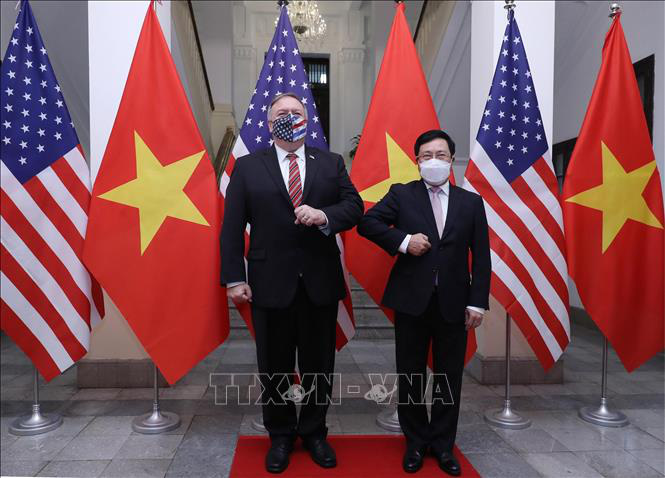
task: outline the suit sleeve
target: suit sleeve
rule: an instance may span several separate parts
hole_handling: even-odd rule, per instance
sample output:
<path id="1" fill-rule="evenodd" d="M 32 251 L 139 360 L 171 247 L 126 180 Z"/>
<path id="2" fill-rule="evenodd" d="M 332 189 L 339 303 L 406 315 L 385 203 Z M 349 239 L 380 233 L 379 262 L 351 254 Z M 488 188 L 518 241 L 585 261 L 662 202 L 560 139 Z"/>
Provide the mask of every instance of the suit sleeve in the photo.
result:
<path id="1" fill-rule="evenodd" d="M 400 246 L 408 234 L 395 228 L 394 225 L 397 220 L 399 212 L 399 203 L 396 191 L 395 185 L 393 185 L 382 199 L 366 212 L 365 216 L 361 220 L 358 226 L 358 232 L 361 236 L 365 237 L 378 245 L 391 255 L 397 254 Z"/>
<path id="2" fill-rule="evenodd" d="M 474 211 L 474 230 L 470 249 L 472 253 L 472 277 L 468 305 L 485 309 L 489 309 L 489 300 L 491 269 L 491 264 L 488 226 L 483 201 L 481 197 L 477 196 Z"/>
<path id="3" fill-rule="evenodd" d="M 329 230 L 332 235 L 353 228 L 360 220 L 363 214 L 364 205 L 355 187 L 349 177 L 342 157 L 337 155 L 337 176 L 339 191 L 339 200 L 337 203 L 322 209 L 328 219 Z"/>
<path id="4" fill-rule="evenodd" d="M 246 282 L 246 273 L 244 256 L 245 242 L 245 231 L 248 220 L 244 174 L 244 162 L 239 157 L 234 168 L 226 192 L 224 208 L 224 217 L 220 237 L 221 259 L 221 285 L 237 282 Z"/>

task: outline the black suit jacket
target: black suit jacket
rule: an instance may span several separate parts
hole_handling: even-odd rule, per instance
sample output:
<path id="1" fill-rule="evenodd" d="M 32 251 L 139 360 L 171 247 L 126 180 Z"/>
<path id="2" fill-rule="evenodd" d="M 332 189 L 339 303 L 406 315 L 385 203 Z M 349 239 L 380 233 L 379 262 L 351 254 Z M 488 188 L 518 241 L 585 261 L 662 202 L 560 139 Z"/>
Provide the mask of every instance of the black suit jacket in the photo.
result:
<path id="1" fill-rule="evenodd" d="M 424 313 L 433 292 L 435 277 L 438 271 L 438 286 L 437 291 L 440 311 L 447 322 L 463 322 L 467 305 L 488 309 L 491 268 L 487 222 L 483 202 L 480 196 L 450 184 L 447 218 L 442 234 L 439 238 L 426 184 L 421 180 L 403 184 L 393 184 L 384 198 L 367 212 L 358 226 L 358 233 L 376 243 L 390 254 L 395 255 L 406 234 L 424 233 L 433 247 L 420 257 L 401 253 L 392 268 L 382 301 L 385 306 L 410 315 L 420 315 Z M 469 270 L 469 250 L 472 254 L 472 266 Z"/>
<path id="2" fill-rule="evenodd" d="M 221 235 L 221 284 L 247 281 L 252 289 L 253 303 L 259 307 L 282 308 L 288 306 L 294 298 L 301 274 L 310 300 L 317 305 L 332 304 L 345 297 L 346 291 L 340 258 L 340 252 L 336 242 L 335 234 L 354 227 L 363 215 L 363 203 L 347 173 L 343 160 L 340 155 L 309 147 L 305 147 L 306 169 L 302 203 L 324 211 L 327 216 L 331 233 L 326 235 L 315 226 L 296 225 L 294 210 L 279 167 L 276 149 L 272 147 L 240 158 L 236 162 L 226 193 L 224 218 Z M 251 230 L 247 258 L 248 266 L 246 275 L 244 256 L 245 242 L 245 228 L 249 222 Z"/>

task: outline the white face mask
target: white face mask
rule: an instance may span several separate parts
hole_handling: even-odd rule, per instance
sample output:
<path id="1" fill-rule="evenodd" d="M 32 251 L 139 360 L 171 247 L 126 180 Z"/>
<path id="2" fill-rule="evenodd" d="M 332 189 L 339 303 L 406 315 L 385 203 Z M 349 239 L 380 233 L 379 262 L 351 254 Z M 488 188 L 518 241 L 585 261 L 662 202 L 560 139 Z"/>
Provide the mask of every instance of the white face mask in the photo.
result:
<path id="1" fill-rule="evenodd" d="M 420 175 L 426 183 L 432 186 L 439 186 L 443 184 L 448 180 L 450 173 L 451 163 L 449 162 L 437 159 L 431 159 L 420 163 L 419 167 Z"/>

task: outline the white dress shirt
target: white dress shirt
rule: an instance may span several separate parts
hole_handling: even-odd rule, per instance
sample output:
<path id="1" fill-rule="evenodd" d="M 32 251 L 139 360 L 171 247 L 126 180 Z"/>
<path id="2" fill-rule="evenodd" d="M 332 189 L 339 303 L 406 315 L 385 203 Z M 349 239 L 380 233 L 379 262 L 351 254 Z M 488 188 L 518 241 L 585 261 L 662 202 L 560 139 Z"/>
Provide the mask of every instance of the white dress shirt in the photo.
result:
<path id="1" fill-rule="evenodd" d="M 444 228 L 446 221 L 448 209 L 450 185 L 449 181 L 446 181 L 443 185 L 439 186 L 439 191 L 436 198 L 440 201 L 442 214 L 443 216 L 441 221 Z M 405 238 L 400 245 L 398 249 L 399 253 L 408 254 L 408 245 L 412 236 L 411 234 L 407 234 Z M 483 314 L 485 313 L 485 309 L 472 306 L 467 306 L 467 309 Z M 433 186 L 426 183 L 425 184 L 431 201 L 432 192 L 431 190 Z"/>

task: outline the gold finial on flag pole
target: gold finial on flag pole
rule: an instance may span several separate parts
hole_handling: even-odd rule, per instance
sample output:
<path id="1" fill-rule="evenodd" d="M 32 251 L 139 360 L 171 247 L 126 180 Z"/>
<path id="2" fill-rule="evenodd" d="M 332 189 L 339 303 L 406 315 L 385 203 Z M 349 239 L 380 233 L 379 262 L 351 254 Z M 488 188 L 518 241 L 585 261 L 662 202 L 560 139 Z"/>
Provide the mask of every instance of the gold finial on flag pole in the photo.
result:
<path id="1" fill-rule="evenodd" d="M 609 17 L 613 19 L 616 15 L 621 13 L 622 11 L 621 5 L 615 2 L 610 5 L 610 9 L 611 13 L 610 12 Z"/>

